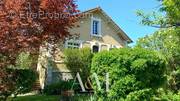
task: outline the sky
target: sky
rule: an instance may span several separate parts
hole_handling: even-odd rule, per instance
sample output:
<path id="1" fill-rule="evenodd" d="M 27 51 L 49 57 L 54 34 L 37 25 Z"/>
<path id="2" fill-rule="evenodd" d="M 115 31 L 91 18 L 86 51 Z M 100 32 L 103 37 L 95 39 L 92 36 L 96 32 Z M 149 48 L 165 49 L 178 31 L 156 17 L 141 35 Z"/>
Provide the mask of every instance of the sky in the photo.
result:
<path id="1" fill-rule="evenodd" d="M 145 26 L 140 24 L 140 18 L 136 16 L 136 12 L 137 10 L 141 10 L 147 13 L 155 10 L 157 11 L 158 10 L 159 2 L 156 0 L 77 0 L 78 8 L 81 11 L 83 11 L 91 9 L 99 6 L 115 21 L 119 26 L 134 42 L 131 46 L 135 45 L 135 44 L 139 37 L 140 38 L 145 36 L 151 34 L 157 30 L 156 28 L 148 27 L 150 26 Z"/>

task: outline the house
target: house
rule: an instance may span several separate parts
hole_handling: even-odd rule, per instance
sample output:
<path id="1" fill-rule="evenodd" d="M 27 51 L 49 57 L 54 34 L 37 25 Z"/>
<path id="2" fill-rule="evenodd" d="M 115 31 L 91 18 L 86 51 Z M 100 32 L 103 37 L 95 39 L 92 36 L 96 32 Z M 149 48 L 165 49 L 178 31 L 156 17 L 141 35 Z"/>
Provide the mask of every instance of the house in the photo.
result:
<path id="1" fill-rule="evenodd" d="M 86 15 L 81 17 L 80 17 L 78 21 L 75 25 L 77 25 L 78 26 L 68 30 L 72 36 L 68 38 L 64 41 L 58 44 L 58 48 L 55 54 L 55 56 L 51 56 L 50 53 L 51 47 L 52 46 L 47 44 L 48 47 L 44 48 L 40 47 L 40 53 L 37 70 L 39 73 L 39 80 L 42 90 L 44 87 L 44 85 L 51 83 L 55 81 L 60 78 L 62 79 L 66 79 L 71 78 L 70 71 L 68 70 L 63 62 L 63 49 L 68 48 L 79 48 L 90 47 L 92 50 L 92 52 L 99 52 L 103 50 L 109 50 L 113 48 L 119 48 L 126 47 L 128 43 L 131 43 L 132 41 L 127 35 L 110 17 L 99 7 L 80 13 Z"/>

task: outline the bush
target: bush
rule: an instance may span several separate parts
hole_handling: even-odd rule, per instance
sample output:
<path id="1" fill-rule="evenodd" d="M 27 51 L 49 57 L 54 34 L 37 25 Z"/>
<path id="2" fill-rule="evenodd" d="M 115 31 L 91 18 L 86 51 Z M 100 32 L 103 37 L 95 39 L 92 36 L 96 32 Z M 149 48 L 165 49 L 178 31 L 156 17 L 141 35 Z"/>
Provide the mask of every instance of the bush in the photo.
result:
<path id="1" fill-rule="evenodd" d="M 17 77 L 18 77 L 16 81 L 17 82 L 16 86 L 17 88 L 21 88 L 20 92 L 18 93 L 26 93 L 32 90 L 32 88 L 34 84 L 37 79 L 37 75 L 36 72 L 32 71 L 34 70 L 26 69 L 24 70 L 20 69 L 22 70 L 17 70 L 15 74 L 16 76 Z"/>
<path id="2" fill-rule="evenodd" d="M 6 80 L 7 81 L 11 82 L 12 88 L 11 86 L 11 90 L 7 92 L 2 92 L 7 94 L 4 95 L 14 94 L 16 95 L 19 94 L 26 93 L 31 91 L 34 84 L 37 78 L 37 74 L 32 70 L 28 69 L 9 69 L 5 70 L 8 71 L 6 72 L 13 75 L 7 77 Z"/>
<path id="3" fill-rule="evenodd" d="M 154 100 L 159 101 L 180 101 L 180 92 L 176 93 L 172 93 L 174 92 L 167 90 L 166 92 L 165 90 L 161 88 L 162 89 L 158 89 L 154 97 Z"/>
<path id="4" fill-rule="evenodd" d="M 43 91 L 44 94 L 49 95 L 60 95 L 60 94 L 62 90 L 61 88 L 63 84 L 61 83 L 63 82 L 59 82 L 55 83 L 52 84 L 48 85 L 47 85 Z"/>
<path id="5" fill-rule="evenodd" d="M 126 99 L 124 100 L 127 101 L 153 101 L 154 91 L 151 89 L 142 89 L 144 90 L 140 90 L 132 92 L 128 94 Z"/>
<path id="6" fill-rule="evenodd" d="M 45 93 L 43 94 L 50 95 L 60 95 L 62 91 L 71 90 L 76 90 L 77 89 L 77 85 L 74 84 L 77 84 L 73 81 L 75 80 L 69 80 L 67 81 L 60 81 L 56 83 L 51 84 L 46 86 L 43 92 Z"/>
<path id="7" fill-rule="evenodd" d="M 106 72 L 108 72 L 110 77 L 109 79 L 110 85 L 110 89 L 108 93 L 107 93 L 105 89 L 98 90 L 96 84 L 96 82 L 93 82 L 94 88 L 96 93 L 99 98 L 104 99 L 110 98 L 111 99 L 125 99 L 129 94 L 133 95 L 134 93 L 143 94 L 142 96 L 146 96 L 143 92 L 147 92 L 147 89 L 155 89 L 163 85 L 166 80 L 164 73 L 166 69 L 166 62 L 164 58 L 158 53 L 153 51 L 148 50 L 139 48 L 129 49 L 131 48 L 124 48 L 122 49 L 117 49 L 110 51 L 106 51 L 99 53 L 95 55 L 92 61 L 92 66 L 91 73 L 95 73 L 97 74 L 99 78 L 101 83 L 101 87 L 105 88 L 106 84 L 102 82 Z"/>
<path id="8" fill-rule="evenodd" d="M 72 71 L 70 72 L 75 72 L 75 73 L 79 72 L 84 82 L 85 80 L 86 82 L 87 77 L 89 77 L 91 68 L 91 63 L 93 55 L 90 49 L 88 48 L 83 48 L 81 49 L 66 49 L 64 53 L 65 53 L 65 63 L 67 67 Z"/>

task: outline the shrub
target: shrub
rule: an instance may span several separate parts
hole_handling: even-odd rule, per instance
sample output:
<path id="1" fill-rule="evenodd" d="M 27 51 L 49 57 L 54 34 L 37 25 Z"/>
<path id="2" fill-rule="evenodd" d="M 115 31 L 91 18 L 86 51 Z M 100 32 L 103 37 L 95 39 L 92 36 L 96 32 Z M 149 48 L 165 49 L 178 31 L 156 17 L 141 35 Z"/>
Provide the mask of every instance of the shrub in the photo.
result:
<path id="1" fill-rule="evenodd" d="M 155 89 L 163 85 L 166 80 L 164 73 L 166 69 L 166 62 L 164 58 L 159 53 L 152 51 L 144 49 L 138 48 L 131 49 L 129 48 L 124 48 L 122 49 L 117 49 L 110 51 L 106 51 L 99 53 L 95 55 L 92 61 L 91 73 L 95 73 L 97 74 L 99 78 L 101 83 L 101 87 L 105 88 L 106 84 L 102 82 L 106 72 L 108 72 L 110 77 L 109 80 L 110 84 L 110 88 L 109 92 L 104 92 L 107 91 L 103 89 L 99 90 L 97 89 L 96 82 L 93 82 L 95 92 L 99 98 L 100 99 L 108 99 L 106 98 L 115 99 L 125 99 L 129 94 L 134 95 L 134 93 L 143 94 L 142 96 L 147 95 L 143 92 L 147 92 L 147 89 Z"/>
<path id="2" fill-rule="evenodd" d="M 71 71 L 77 73 L 75 72 L 80 72 L 80 75 L 83 75 L 81 76 L 84 82 L 85 80 L 86 82 L 87 76 L 88 78 L 90 74 L 91 64 L 92 59 L 93 55 L 90 49 L 88 48 L 84 48 L 80 49 L 66 49 L 64 53 L 65 53 L 65 63 L 66 65 Z"/>
<path id="3" fill-rule="evenodd" d="M 153 101 L 154 91 L 151 89 L 142 89 L 144 90 L 140 90 L 132 92 L 128 94 L 126 99 L 124 100 L 127 101 Z"/>
<path id="4" fill-rule="evenodd" d="M 77 85 L 74 84 L 77 84 L 73 81 L 75 80 L 69 80 L 67 81 L 60 81 L 56 83 L 51 84 L 46 86 L 43 92 L 45 93 L 43 94 L 50 95 L 60 95 L 62 91 L 71 90 L 76 90 L 77 89 Z"/>
<path id="5" fill-rule="evenodd" d="M 22 70 L 17 70 L 15 74 L 16 76 L 17 77 L 18 77 L 16 81 L 17 82 L 16 86 L 18 87 L 16 88 L 21 88 L 20 92 L 18 93 L 26 93 L 32 90 L 32 88 L 37 78 L 37 76 L 36 72 L 32 71 L 34 70 L 26 69 L 24 70 L 20 69 Z"/>
<path id="6" fill-rule="evenodd" d="M 11 83 L 12 87 L 11 85 L 11 90 L 7 92 L 2 92 L 5 93 L 7 94 L 3 94 L 1 95 L 6 95 L 15 94 L 15 95 L 19 94 L 26 93 L 32 90 L 33 85 L 35 82 L 37 78 L 37 76 L 36 72 L 32 71 L 34 70 L 26 69 L 8 69 L 6 70 L 8 74 L 13 73 L 12 75 L 7 77 L 6 80 L 7 81 L 11 81 L 12 85 Z"/>
<path id="7" fill-rule="evenodd" d="M 165 92 L 165 90 L 161 88 L 159 89 L 158 89 L 154 97 L 154 100 L 158 101 L 156 100 L 161 101 L 180 101 L 180 92 L 176 93 L 171 92 L 173 91 L 167 90 Z"/>
<path id="8" fill-rule="evenodd" d="M 67 80 L 69 81 L 64 81 L 62 82 L 63 86 L 62 84 L 62 89 L 63 91 L 70 90 L 74 90 L 76 87 L 74 81 L 75 80 Z"/>
<path id="9" fill-rule="evenodd" d="M 54 83 L 46 86 L 44 90 L 43 89 L 44 94 L 49 95 L 60 95 L 60 94 L 62 90 L 61 88 L 63 84 L 61 83 L 63 82 L 56 82 L 58 83 Z"/>

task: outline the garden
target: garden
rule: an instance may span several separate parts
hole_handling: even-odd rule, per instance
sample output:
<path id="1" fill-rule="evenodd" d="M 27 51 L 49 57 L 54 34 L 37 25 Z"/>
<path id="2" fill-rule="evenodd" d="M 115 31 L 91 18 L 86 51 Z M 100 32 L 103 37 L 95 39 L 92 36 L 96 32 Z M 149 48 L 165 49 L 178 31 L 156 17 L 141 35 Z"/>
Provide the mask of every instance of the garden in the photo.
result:
<path id="1" fill-rule="evenodd" d="M 26 69 L 21 69 L 17 71 L 12 71 L 16 73 L 16 77 L 18 74 L 18 79 L 14 79 L 14 77 L 8 79 L 16 80 L 16 87 L 9 92 L 4 95 L 12 94 L 16 96 L 12 97 L 8 97 L 9 101 L 13 100 L 16 101 L 42 101 L 40 100 L 47 101 L 56 101 L 60 100 L 75 101 L 130 101 L 179 101 L 180 97 L 179 94 L 180 92 L 169 88 L 169 82 L 167 78 L 168 74 L 167 75 L 168 64 L 164 55 L 156 51 L 140 48 L 130 48 L 114 49 L 110 51 L 103 51 L 99 53 L 91 53 L 91 50 L 88 48 L 81 49 L 69 49 L 65 50 L 66 58 L 66 63 L 69 68 L 74 72 L 81 70 L 80 75 L 84 75 L 82 77 L 83 84 L 87 83 L 89 79 L 92 84 L 88 88 L 92 86 L 93 93 L 88 92 L 89 88 L 86 93 L 81 92 L 81 88 L 79 83 L 77 82 L 78 80 L 59 81 L 56 83 L 51 84 L 46 86 L 44 90 L 36 95 L 21 96 L 17 96 L 16 95 L 28 92 L 32 90 L 33 83 L 35 80 L 36 76 L 32 70 Z M 109 90 L 107 90 L 106 85 L 105 73 L 109 73 Z M 95 72 L 98 77 L 100 84 L 101 89 L 97 88 L 99 87 L 96 81 L 92 76 Z M 23 54 L 23 60 L 30 60 L 24 58 L 24 56 L 29 57 Z M 71 61 L 72 59 L 76 59 L 76 61 Z M 12 72 L 11 68 L 8 72 Z M 73 53 L 75 55 L 70 55 Z M 76 66 L 77 62 L 79 64 Z"/>

